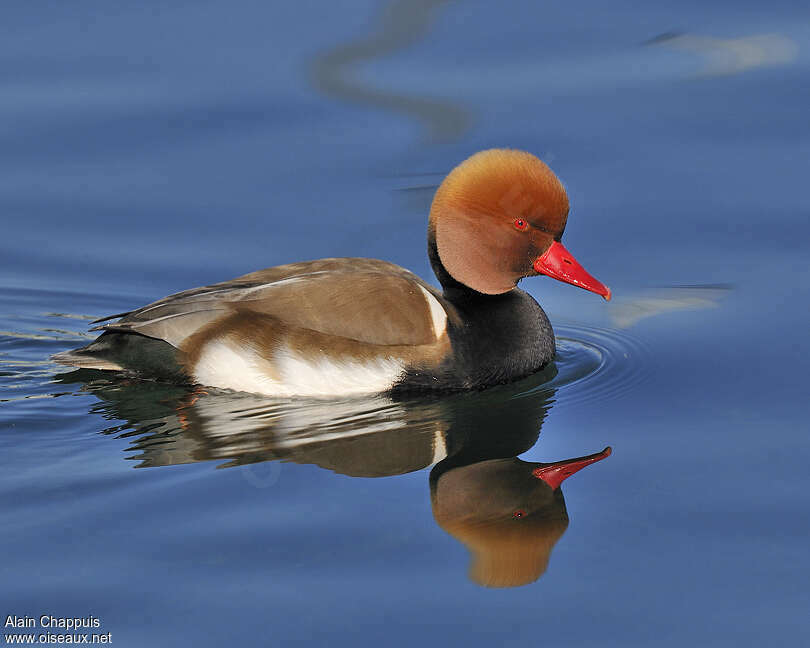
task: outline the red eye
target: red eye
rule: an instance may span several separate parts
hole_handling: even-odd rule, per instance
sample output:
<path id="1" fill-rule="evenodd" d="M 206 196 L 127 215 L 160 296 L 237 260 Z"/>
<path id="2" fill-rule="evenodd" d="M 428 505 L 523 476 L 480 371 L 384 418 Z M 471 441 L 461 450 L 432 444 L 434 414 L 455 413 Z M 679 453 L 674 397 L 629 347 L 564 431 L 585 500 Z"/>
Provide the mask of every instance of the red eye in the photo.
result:
<path id="1" fill-rule="evenodd" d="M 522 219 L 517 219 L 513 222 L 514 226 L 517 230 L 524 231 L 528 228 L 528 224 L 526 220 Z"/>
<path id="2" fill-rule="evenodd" d="M 525 511 L 521 510 L 517 510 L 513 512 L 513 518 L 521 518 L 525 515 Z"/>

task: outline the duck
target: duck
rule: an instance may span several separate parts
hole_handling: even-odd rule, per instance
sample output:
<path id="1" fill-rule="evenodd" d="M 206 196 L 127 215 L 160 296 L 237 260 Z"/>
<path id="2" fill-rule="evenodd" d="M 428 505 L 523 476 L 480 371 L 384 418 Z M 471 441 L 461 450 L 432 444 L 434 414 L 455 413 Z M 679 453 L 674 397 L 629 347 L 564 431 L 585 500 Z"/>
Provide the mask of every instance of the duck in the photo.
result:
<path id="1" fill-rule="evenodd" d="M 93 321 L 100 335 L 88 345 L 51 356 L 55 362 L 77 368 L 119 372 L 143 378 L 280 397 L 318 397 L 472 390 L 512 382 L 541 370 L 554 360 L 556 340 L 549 319 L 535 299 L 517 286 L 523 278 L 544 275 L 611 299 L 610 289 L 588 273 L 561 243 L 569 211 L 569 200 L 563 184 L 546 164 L 531 153 L 513 149 L 491 149 L 475 153 L 450 171 L 436 191 L 429 213 L 427 236 L 429 260 L 441 291 L 407 270 L 387 261 L 363 258 L 330 258 L 293 263 L 263 269 L 223 282 L 176 293 L 142 307 Z"/>

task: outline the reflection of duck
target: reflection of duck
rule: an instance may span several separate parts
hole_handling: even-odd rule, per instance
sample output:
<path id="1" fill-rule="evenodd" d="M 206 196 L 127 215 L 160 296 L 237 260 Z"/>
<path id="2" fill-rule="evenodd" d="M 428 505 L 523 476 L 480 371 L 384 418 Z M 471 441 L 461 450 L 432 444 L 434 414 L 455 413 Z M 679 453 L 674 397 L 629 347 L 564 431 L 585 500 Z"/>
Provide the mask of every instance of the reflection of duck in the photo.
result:
<path id="1" fill-rule="evenodd" d="M 485 458 L 511 456 L 528 450 L 535 443 L 553 391 L 541 387 L 556 374 L 553 366 L 522 381 L 480 392 L 464 392 L 440 398 L 427 397 L 403 399 L 380 396 L 328 400 L 274 399 L 242 393 L 193 391 L 157 382 L 108 380 L 103 373 L 81 370 L 58 377 L 65 382 L 81 382 L 102 401 L 92 409 L 110 419 L 126 420 L 130 424 L 109 429 L 114 434 L 128 427 L 139 468 L 212 460 L 226 460 L 225 467 L 274 460 L 313 464 L 349 476 L 376 477 L 401 474 L 422 469 L 449 456 L 478 457 L 477 447 Z"/>
<path id="2" fill-rule="evenodd" d="M 464 543 L 472 554 L 471 578 L 474 582 L 491 587 L 507 587 L 527 584 L 535 581 L 545 572 L 552 549 L 567 528 L 568 518 L 564 500 L 559 485 L 567 477 L 589 464 L 607 457 L 611 450 L 607 447 L 602 453 L 548 464 L 529 463 L 516 458 L 493 459 L 460 466 L 444 461 L 433 469 L 430 480 L 432 508 L 437 523 L 446 531 Z"/>
<path id="3" fill-rule="evenodd" d="M 528 463 L 515 458 L 534 446 L 555 392 L 543 385 L 554 375 L 553 368 L 519 382 L 480 392 L 466 392 L 439 398 L 399 400 L 380 396 L 324 402 L 274 400 L 246 394 L 189 392 L 151 381 L 108 381 L 89 371 L 62 375 L 61 381 L 80 381 L 103 401 L 92 409 L 110 419 L 124 419 L 130 422 L 107 431 L 130 436 L 138 467 L 152 467 L 209 460 L 224 461 L 221 468 L 276 460 L 313 465 L 355 477 L 380 477 L 413 472 L 435 464 L 429 479 L 434 516 L 440 526 L 467 545 L 474 557 L 471 575 L 475 582 L 491 586 L 510 586 L 533 582 L 543 573 L 552 547 L 567 526 L 567 517 L 559 483 L 569 474 L 607 454 L 552 464 Z"/>
<path id="4" fill-rule="evenodd" d="M 474 155 L 451 172 L 438 189 L 431 208 L 428 235 L 430 261 L 444 289 L 442 294 L 408 271 L 387 262 L 365 259 L 327 259 L 269 268 L 227 282 L 182 292 L 121 316 L 119 321 L 99 326 L 106 332 L 87 346 L 53 356 L 60 363 L 89 368 L 119 370 L 162 378 L 277 396 L 317 396 L 441 389 L 459 390 L 509 382 L 534 373 L 553 360 L 555 348 L 552 329 L 544 312 L 533 298 L 515 286 L 523 277 L 544 274 L 610 298 L 609 289 L 588 274 L 560 243 L 568 215 L 568 199 L 564 187 L 549 168 L 532 154 L 510 150 L 489 150 Z"/>

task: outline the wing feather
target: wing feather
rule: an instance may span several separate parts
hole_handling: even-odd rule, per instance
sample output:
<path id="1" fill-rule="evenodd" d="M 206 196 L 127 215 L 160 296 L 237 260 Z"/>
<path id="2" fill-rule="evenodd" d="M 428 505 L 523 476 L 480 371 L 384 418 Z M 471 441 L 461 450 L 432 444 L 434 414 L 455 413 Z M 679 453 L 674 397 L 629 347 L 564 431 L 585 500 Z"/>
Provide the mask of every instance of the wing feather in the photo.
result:
<path id="1" fill-rule="evenodd" d="M 221 319 L 242 311 L 271 315 L 289 326 L 379 345 L 421 345 L 435 342 L 438 334 L 434 329 L 436 319 L 435 306 L 426 293 L 430 293 L 447 312 L 447 307 L 436 290 L 411 273 L 393 264 L 367 259 L 326 259 L 318 261 L 292 264 L 263 270 L 225 282 L 177 293 L 124 315 L 118 322 L 103 324 L 93 329 L 135 333 L 167 341 L 178 349 L 192 335 Z"/>

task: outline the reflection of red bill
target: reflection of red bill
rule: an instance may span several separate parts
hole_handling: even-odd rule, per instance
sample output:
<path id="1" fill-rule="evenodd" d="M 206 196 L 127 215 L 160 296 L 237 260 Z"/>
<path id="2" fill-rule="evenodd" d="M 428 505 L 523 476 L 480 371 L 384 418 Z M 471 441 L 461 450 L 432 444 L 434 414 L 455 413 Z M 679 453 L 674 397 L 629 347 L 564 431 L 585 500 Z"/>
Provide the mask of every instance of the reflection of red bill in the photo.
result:
<path id="1" fill-rule="evenodd" d="M 606 300 L 610 300 L 611 296 L 610 289 L 592 276 L 583 268 L 561 243 L 554 241 L 546 252 L 535 260 L 533 266 L 535 271 L 553 278 L 579 287 L 603 296 Z"/>
<path id="2" fill-rule="evenodd" d="M 557 462 L 535 468 L 532 473 L 535 477 L 544 481 L 553 489 L 557 489 L 565 479 L 576 472 L 589 465 L 610 456 L 612 451 L 611 447 L 606 447 L 603 451 L 591 455 Z"/>

